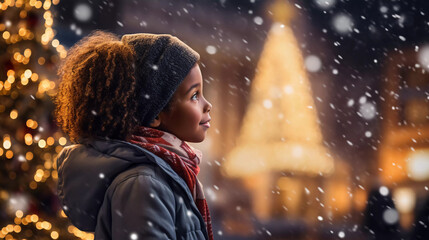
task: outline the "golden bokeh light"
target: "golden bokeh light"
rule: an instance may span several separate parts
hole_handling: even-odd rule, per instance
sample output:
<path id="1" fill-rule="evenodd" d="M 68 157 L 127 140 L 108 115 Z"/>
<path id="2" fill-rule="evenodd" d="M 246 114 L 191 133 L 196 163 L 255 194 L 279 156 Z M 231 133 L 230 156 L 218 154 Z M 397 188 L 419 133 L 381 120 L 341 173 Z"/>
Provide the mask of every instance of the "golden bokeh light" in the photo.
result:
<path id="1" fill-rule="evenodd" d="M 30 133 L 26 133 L 28 134 L 25 134 L 24 141 L 25 139 L 25 144 L 30 146 L 31 145 L 33 144 L 33 137 Z"/>
<path id="2" fill-rule="evenodd" d="M 10 118 L 12 119 L 16 119 L 18 117 L 18 113 L 16 109 L 15 109 L 11 111 L 10 114 Z"/>
<path id="3" fill-rule="evenodd" d="M 40 148 L 45 148 L 46 146 L 46 141 L 44 139 L 40 139 L 42 140 L 39 140 L 38 145 Z"/>
<path id="4" fill-rule="evenodd" d="M 55 139 L 52 137 L 48 137 L 47 142 L 48 145 L 50 146 L 54 144 L 55 143 Z"/>
<path id="5" fill-rule="evenodd" d="M 26 153 L 26 158 L 25 156 L 26 160 L 31 161 L 33 159 L 34 155 L 33 153 L 29 151 L 29 152 Z"/>
<path id="6" fill-rule="evenodd" d="M 63 146 L 67 144 L 67 139 L 64 137 L 60 137 L 59 139 L 59 143 L 62 147 Z"/>
<path id="7" fill-rule="evenodd" d="M 17 210 L 15 214 L 17 216 L 15 217 L 22 218 L 23 214 L 24 213 L 20 210 Z"/>
<path id="8" fill-rule="evenodd" d="M 4 31 L 2 35 L 2 37 L 6 40 L 10 38 L 10 33 L 8 31 Z"/>

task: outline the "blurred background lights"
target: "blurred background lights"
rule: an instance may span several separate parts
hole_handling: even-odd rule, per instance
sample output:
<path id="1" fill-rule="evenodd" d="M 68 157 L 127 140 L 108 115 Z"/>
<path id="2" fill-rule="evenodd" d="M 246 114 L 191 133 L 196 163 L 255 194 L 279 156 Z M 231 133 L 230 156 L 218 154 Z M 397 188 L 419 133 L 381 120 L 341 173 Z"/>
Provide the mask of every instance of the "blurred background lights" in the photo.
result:
<path id="1" fill-rule="evenodd" d="M 423 181 L 429 179 L 429 150 L 418 150 L 410 153 L 410 156 L 408 157 L 407 166 L 408 171 L 410 178 L 411 178 L 418 181 Z"/>
<path id="2" fill-rule="evenodd" d="M 263 23 L 263 19 L 261 17 L 257 16 L 256 17 L 255 16 L 253 20 L 254 22 L 254 23 L 258 25 L 262 25 Z"/>
<path id="3" fill-rule="evenodd" d="M 210 45 L 206 47 L 206 52 L 211 55 L 215 54 L 217 51 L 216 47 L 215 47 L 211 45 Z"/>
<path id="4" fill-rule="evenodd" d="M 284 89 L 283 89 L 286 94 L 292 94 L 294 91 L 293 87 L 289 85 L 284 86 Z"/>
<path id="5" fill-rule="evenodd" d="M 388 8 L 385 6 L 381 6 L 379 10 L 380 10 L 381 13 L 387 13 L 388 12 Z"/>
<path id="6" fill-rule="evenodd" d="M 396 208 L 402 213 L 409 213 L 414 209 L 415 205 L 416 196 L 414 191 L 413 190 L 409 188 L 404 187 L 402 188 L 397 188 L 393 193 L 393 198 Z"/>
<path id="7" fill-rule="evenodd" d="M 387 223 L 392 225 L 393 224 L 397 223 L 399 219 L 399 215 L 397 211 L 394 209 L 386 209 L 383 213 L 383 220 Z"/>
<path id="8" fill-rule="evenodd" d="M 305 62 L 304 62 L 306 69 L 310 72 L 316 72 L 320 70 L 322 65 L 320 58 L 314 55 L 310 55 L 305 58 Z"/>
<path id="9" fill-rule="evenodd" d="M 353 31 L 352 30 L 354 24 L 352 18 L 345 14 L 341 13 L 334 16 L 333 21 L 332 23 L 334 28 L 338 33 L 342 34 L 346 34 Z"/>
<path id="10" fill-rule="evenodd" d="M 130 235 L 130 239 L 133 240 L 137 240 L 138 239 L 138 235 L 135 233 L 131 233 Z"/>
<path id="11" fill-rule="evenodd" d="M 421 65 L 425 68 L 429 70 L 429 45 L 424 45 L 426 46 L 421 47 L 418 53 L 418 60 Z"/>
<path id="12" fill-rule="evenodd" d="M 263 106 L 267 109 L 271 109 L 273 105 L 271 100 L 267 99 L 266 98 L 263 102 Z"/>
<path id="13" fill-rule="evenodd" d="M 76 19 L 83 22 L 87 22 L 92 16 L 92 11 L 89 5 L 84 3 L 81 3 L 77 5 L 74 10 L 74 15 Z"/>
<path id="14" fill-rule="evenodd" d="M 379 193 L 383 196 L 387 196 L 389 193 L 389 191 L 387 187 L 385 186 L 381 186 L 379 189 Z"/>
<path id="15" fill-rule="evenodd" d="M 326 10 L 330 9 L 335 5 L 336 1 L 337 0 L 316 0 L 314 1 L 317 5 L 317 6 L 324 10 Z"/>
<path id="16" fill-rule="evenodd" d="M 8 198 L 7 206 L 7 210 L 10 214 L 14 214 L 15 213 L 19 210 L 26 212 L 27 211 L 29 207 L 28 198 L 23 194 L 17 193 L 15 194 L 11 194 L 9 200 Z"/>
<path id="17" fill-rule="evenodd" d="M 370 120 L 374 118 L 376 114 L 376 109 L 375 105 L 369 102 L 368 102 L 361 104 L 361 105 L 359 109 L 359 115 L 365 119 L 368 120 Z"/>
<path id="18" fill-rule="evenodd" d="M 372 134 L 370 131 L 366 131 L 365 134 L 365 136 L 369 138 L 370 136 L 371 138 Z"/>

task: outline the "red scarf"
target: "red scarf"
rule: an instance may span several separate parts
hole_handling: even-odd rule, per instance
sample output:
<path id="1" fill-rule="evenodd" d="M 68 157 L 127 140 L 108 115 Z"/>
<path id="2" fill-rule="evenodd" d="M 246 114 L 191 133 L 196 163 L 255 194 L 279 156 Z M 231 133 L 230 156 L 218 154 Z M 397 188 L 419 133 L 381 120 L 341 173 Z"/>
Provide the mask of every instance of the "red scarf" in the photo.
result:
<path id="1" fill-rule="evenodd" d="M 201 161 L 202 155 L 200 151 L 191 147 L 185 142 L 181 140 L 169 133 L 151 128 L 140 126 L 128 140 L 131 143 L 138 145 L 155 154 L 169 164 L 172 168 L 186 183 L 192 194 L 194 200 L 198 209 L 202 215 L 205 222 L 210 240 L 213 240 L 213 235 L 210 214 L 206 199 L 205 199 L 202 185 L 197 178 L 197 174 L 199 173 L 200 169 L 198 165 Z"/>

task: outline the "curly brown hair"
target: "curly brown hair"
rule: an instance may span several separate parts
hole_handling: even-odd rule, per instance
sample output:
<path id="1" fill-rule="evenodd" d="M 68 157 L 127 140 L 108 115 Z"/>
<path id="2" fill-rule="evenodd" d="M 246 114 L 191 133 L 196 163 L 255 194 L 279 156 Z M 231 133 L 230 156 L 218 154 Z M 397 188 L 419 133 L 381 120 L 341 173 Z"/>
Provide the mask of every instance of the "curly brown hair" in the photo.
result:
<path id="1" fill-rule="evenodd" d="M 69 136 L 72 142 L 79 142 L 80 138 L 103 137 L 125 140 L 131 134 L 138 122 L 136 118 L 138 88 L 134 74 L 134 50 L 127 45 L 122 43 L 116 35 L 101 31 L 96 31 L 81 40 L 70 49 L 66 58 L 60 67 L 58 72 L 60 83 L 58 93 L 53 97 L 56 105 L 55 116 L 57 123 Z"/>

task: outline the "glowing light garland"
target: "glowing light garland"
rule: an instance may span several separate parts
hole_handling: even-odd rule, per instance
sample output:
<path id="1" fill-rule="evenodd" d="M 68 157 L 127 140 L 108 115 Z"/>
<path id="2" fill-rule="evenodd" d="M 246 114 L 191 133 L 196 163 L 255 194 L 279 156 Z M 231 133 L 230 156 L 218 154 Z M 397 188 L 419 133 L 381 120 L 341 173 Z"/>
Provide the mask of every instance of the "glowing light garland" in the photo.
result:
<path id="1" fill-rule="evenodd" d="M 34 95 L 30 95 L 31 99 L 44 101 L 46 95 L 52 96 L 55 92 L 56 83 L 47 78 L 38 68 L 44 67 L 48 64 L 54 64 L 68 55 L 64 46 L 55 37 L 55 33 L 52 27 L 54 23 L 51 7 L 58 4 L 60 0 L 47 0 L 43 1 L 33 0 L 6 0 L 0 3 L 0 14 L 3 15 L 4 22 L 0 23 L 0 44 L 6 45 L 5 54 L 11 56 L 9 60 L 13 67 L 3 66 L 7 70 L 5 79 L 0 79 L 0 96 L 5 96 L 15 103 L 12 108 L 3 102 L 0 102 L 0 113 L 9 117 L 5 120 L 7 125 L 12 121 L 22 121 L 29 131 L 22 133 L 22 139 L 16 139 L 19 134 L 3 134 L 0 138 L 0 157 L 10 160 L 16 160 L 20 165 L 18 171 L 29 171 L 31 162 L 36 158 L 41 160 L 41 163 L 35 163 L 34 174 L 33 178 L 29 178 L 28 187 L 32 190 L 36 190 L 39 184 L 45 183 L 50 177 L 54 182 L 58 177 L 54 161 L 55 155 L 61 151 L 67 140 L 60 132 L 56 132 L 50 136 L 43 136 L 44 129 L 40 126 L 40 122 L 32 117 L 28 117 L 14 101 L 20 100 L 22 90 L 37 90 Z M 0 227 L 0 238 L 9 240 L 16 239 L 29 239 L 37 235 L 37 231 L 46 233 L 53 239 L 73 238 L 86 239 L 90 240 L 94 239 L 93 234 L 83 232 L 69 224 L 64 228 L 55 227 L 53 223 L 42 219 L 42 215 L 32 214 L 24 215 L 25 210 L 17 210 L 12 224 Z M 10 193 L 4 189 L 0 189 L 0 200 L 13 200 Z M 43 29 L 35 27 L 40 15 L 33 13 L 43 11 Z M 20 176 L 14 171 L 9 171 L 9 178 L 13 180 Z M 49 48 L 56 49 L 53 53 L 38 55 Z M 26 41 L 39 44 L 41 48 L 33 48 Z M 61 209 L 57 214 L 65 220 L 66 216 Z M 32 147 L 35 150 L 24 150 Z"/>

